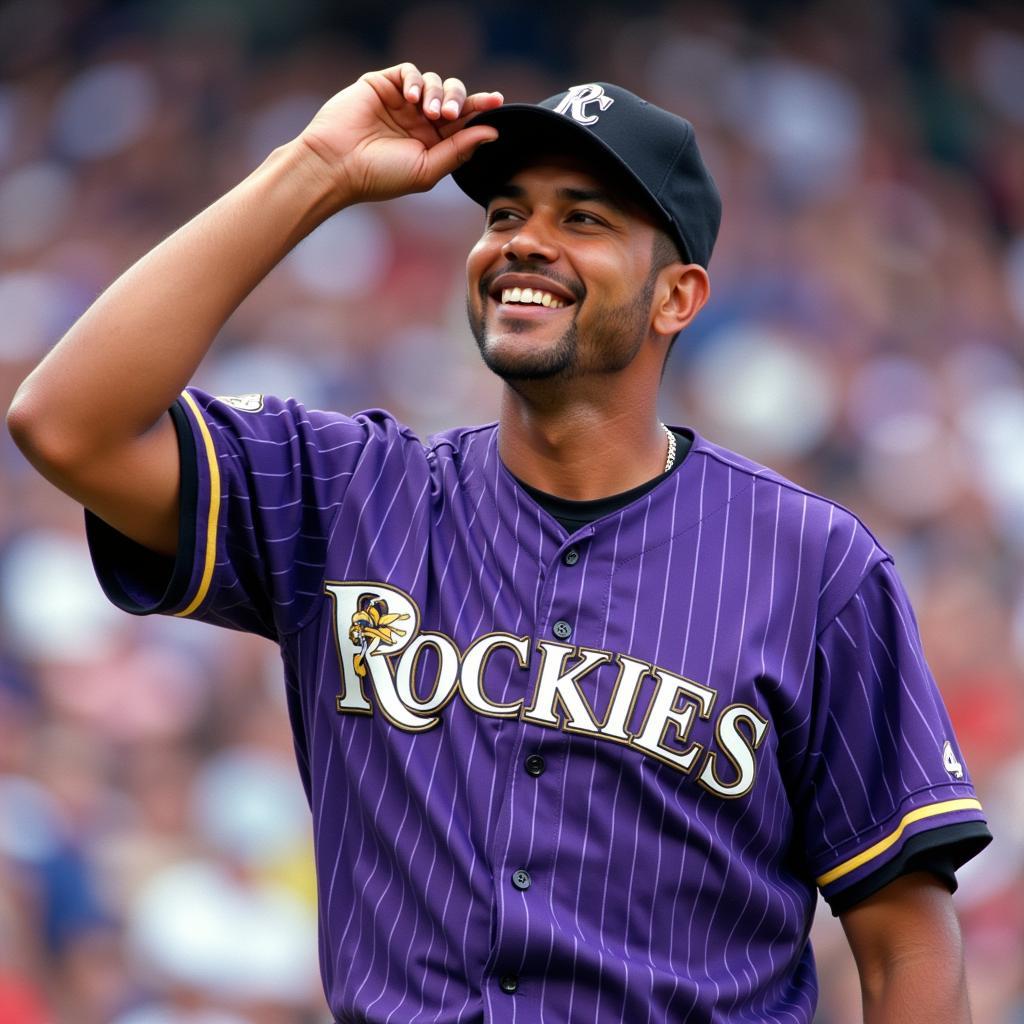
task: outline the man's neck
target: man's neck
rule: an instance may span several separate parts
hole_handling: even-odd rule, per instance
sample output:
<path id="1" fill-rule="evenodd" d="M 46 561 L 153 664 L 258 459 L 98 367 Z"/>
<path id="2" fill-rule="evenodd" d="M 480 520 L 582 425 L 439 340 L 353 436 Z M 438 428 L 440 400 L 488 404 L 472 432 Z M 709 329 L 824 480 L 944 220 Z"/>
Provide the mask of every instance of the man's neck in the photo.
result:
<path id="1" fill-rule="evenodd" d="M 590 500 L 627 491 L 663 473 L 669 443 L 656 415 L 653 395 L 646 401 L 624 401 L 592 403 L 580 397 L 566 403 L 549 403 L 540 408 L 506 385 L 503 395 L 499 428 L 499 454 L 510 473 L 538 490 L 570 500 Z"/>

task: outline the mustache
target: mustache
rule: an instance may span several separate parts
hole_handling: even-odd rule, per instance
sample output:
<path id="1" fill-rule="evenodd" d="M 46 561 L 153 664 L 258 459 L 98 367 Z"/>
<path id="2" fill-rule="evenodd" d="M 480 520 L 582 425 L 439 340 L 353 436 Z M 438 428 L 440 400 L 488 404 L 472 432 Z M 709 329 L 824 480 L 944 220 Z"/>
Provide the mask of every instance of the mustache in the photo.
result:
<path id="1" fill-rule="evenodd" d="M 584 288 L 577 282 L 567 279 L 550 271 L 545 265 L 528 261 L 519 261 L 505 266 L 481 277 L 478 288 L 481 299 L 486 300 L 489 296 L 493 283 L 498 277 L 510 273 L 529 274 L 545 278 L 571 293 L 578 304 L 583 299 L 586 293 Z"/>

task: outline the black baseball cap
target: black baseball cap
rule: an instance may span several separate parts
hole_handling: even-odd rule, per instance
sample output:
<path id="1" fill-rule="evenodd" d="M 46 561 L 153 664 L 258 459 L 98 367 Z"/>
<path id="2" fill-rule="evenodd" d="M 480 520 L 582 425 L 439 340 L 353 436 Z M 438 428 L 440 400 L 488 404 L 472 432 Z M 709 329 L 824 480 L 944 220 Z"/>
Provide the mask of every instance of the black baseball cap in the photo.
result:
<path id="1" fill-rule="evenodd" d="M 637 185 L 639 198 L 661 216 L 685 259 L 707 268 L 722 216 L 720 195 L 698 149 L 692 123 L 608 82 L 573 86 L 537 104 L 512 103 L 479 114 L 468 123 L 493 125 L 500 132 L 497 140 L 479 147 L 470 159 L 452 174 L 456 182 L 474 201 L 486 206 L 495 192 L 533 154 L 550 152 L 573 153 L 622 172 L 629 183 Z"/>

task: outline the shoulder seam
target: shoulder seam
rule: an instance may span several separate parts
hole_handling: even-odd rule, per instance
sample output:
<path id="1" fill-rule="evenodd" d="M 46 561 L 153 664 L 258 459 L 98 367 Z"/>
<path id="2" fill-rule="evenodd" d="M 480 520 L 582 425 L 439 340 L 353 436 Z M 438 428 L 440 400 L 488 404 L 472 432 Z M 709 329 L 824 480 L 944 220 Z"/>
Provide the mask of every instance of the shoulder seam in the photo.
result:
<path id="1" fill-rule="evenodd" d="M 447 447 L 455 451 L 460 451 L 456 442 L 452 437 L 443 437 L 439 435 L 431 435 L 423 445 L 428 455 L 435 453 L 442 447 Z M 477 434 L 494 430 L 497 426 L 497 421 L 459 429 L 456 436 L 461 439 L 473 434 Z"/>
<path id="2" fill-rule="evenodd" d="M 878 547 L 881 557 L 870 560 L 858 579 L 856 584 L 849 596 L 829 618 L 820 627 L 815 634 L 815 644 L 819 642 L 822 636 L 850 606 L 858 596 L 863 585 L 870 574 L 881 565 L 886 563 L 893 564 L 893 559 L 885 550 Z"/>
<path id="3" fill-rule="evenodd" d="M 702 439 L 700 445 L 695 451 L 705 455 L 734 470 L 748 475 L 752 478 L 759 479 L 774 483 L 778 486 L 837 509 L 850 516 L 867 534 L 875 545 L 887 559 L 892 560 L 892 556 L 870 528 L 864 522 L 859 515 L 841 503 L 818 493 L 787 479 L 769 467 L 762 467 L 756 471 L 748 466 L 735 463 L 711 448 L 706 446 L 707 442 Z"/>

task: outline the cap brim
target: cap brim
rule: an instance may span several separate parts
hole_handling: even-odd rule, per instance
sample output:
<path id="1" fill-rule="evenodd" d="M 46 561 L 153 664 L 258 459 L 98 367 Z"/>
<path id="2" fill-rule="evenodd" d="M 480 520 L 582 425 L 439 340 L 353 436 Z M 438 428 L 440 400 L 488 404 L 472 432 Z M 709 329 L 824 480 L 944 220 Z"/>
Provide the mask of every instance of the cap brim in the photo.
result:
<path id="1" fill-rule="evenodd" d="M 571 118 L 543 107 L 529 104 L 507 104 L 474 117 L 469 125 L 491 124 L 499 130 L 498 139 L 479 147 L 468 161 L 453 172 L 454 181 L 469 197 L 485 207 L 497 191 L 525 164 L 541 154 L 571 154 L 589 162 L 596 161 L 596 169 L 617 174 L 635 189 L 635 198 L 641 205 L 650 206 L 664 220 L 666 228 L 675 236 L 676 231 L 671 218 L 652 193 L 609 146 Z"/>

